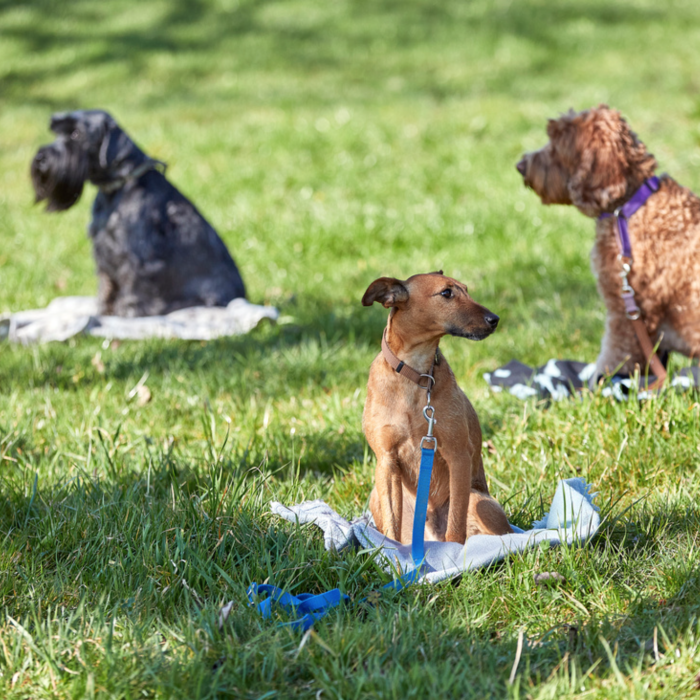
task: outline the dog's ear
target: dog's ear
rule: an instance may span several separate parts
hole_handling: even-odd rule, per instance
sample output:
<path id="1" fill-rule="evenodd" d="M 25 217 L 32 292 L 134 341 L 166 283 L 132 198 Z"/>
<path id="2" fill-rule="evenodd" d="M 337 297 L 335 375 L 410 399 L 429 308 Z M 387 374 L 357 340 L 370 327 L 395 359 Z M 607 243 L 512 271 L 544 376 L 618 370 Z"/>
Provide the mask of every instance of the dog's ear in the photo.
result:
<path id="1" fill-rule="evenodd" d="M 610 208 L 611 204 L 623 196 L 627 190 L 624 168 L 619 158 L 619 154 L 610 150 L 610 144 L 606 144 L 600 151 L 590 148 L 586 148 L 581 156 L 578 169 L 568 183 L 568 190 L 573 204 L 588 216 L 596 216 Z"/>
<path id="2" fill-rule="evenodd" d="M 572 203 L 589 216 L 595 216 L 610 209 L 613 204 L 625 195 L 629 186 L 637 188 L 647 177 L 652 175 L 656 167 L 656 161 L 618 112 L 603 105 L 584 114 L 578 125 L 576 142 L 579 153 L 578 168 L 569 182 L 568 188 Z"/>
<path id="3" fill-rule="evenodd" d="M 577 115 L 572 108 L 566 113 L 562 114 L 561 118 L 555 119 L 549 119 L 547 126 L 547 134 L 551 141 L 554 141 L 562 137 L 571 127 Z"/>
<path id="4" fill-rule="evenodd" d="M 111 119 L 105 121 L 103 136 L 99 148 L 99 164 L 102 169 L 121 175 L 126 175 L 133 166 L 129 161 L 133 160 L 135 145 L 129 136 Z M 122 172 L 123 166 L 126 162 L 126 169 Z"/>
<path id="5" fill-rule="evenodd" d="M 370 306 L 376 301 L 380 302 L 384 307 L 389 308 L 394 307 L 401 308 L 408 300 L 409 294 L 404 282 L 395 278 L 383 277 L 371 283 L 362 298 L 362 304 L 365 306 Z"/>

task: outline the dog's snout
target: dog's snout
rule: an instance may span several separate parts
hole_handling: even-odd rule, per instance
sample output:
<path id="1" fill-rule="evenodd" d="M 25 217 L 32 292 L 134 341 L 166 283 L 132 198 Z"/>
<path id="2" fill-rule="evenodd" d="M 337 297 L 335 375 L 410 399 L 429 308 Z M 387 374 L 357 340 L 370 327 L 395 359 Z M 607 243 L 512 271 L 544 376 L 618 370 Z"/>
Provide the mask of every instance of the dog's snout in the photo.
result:
<path id="1" fill-rule="evenodd" d="M 527 170 L 527 165 L 525 157 L 524 157 L 520 159 L 520 161 L 516 164 L 516 168 L 521 175 L 521 176 L 525 177 Z"/>
<path id="2" fill-rule="evenodd" d="M 492 330 L 495 330 L 499 322 L 499 317 L 495 314 L 491 313 L 487 313 L 484 318 L 487 324 L 490 326 Z"/>

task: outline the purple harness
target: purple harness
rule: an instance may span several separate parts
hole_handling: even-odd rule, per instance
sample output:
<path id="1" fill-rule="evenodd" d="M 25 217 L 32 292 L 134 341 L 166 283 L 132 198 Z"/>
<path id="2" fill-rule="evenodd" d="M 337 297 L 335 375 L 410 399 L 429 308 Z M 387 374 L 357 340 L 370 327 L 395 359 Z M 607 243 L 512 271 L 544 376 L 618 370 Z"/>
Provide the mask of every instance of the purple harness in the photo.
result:
<path id="1" fill-rule="evenodd" d="M 622 270 L 623 283 L 621 296 L 624 301 L 627 317 L 633 321 L 640 317 L 640 310 L 634 299 L 634 291 L 629 284 L 628 277 L 631 270 L 632 256 L 631 244 L 628 229 L 628 219 L 641 208 L 652 194 L 658 191 L 660 184 L 659 177 L 653 176 L 646 180 L 627 202 L 612 213 L 602 213 L 598 218 L 600 220 L 614 216 L 617 221 L 617 232 Z"/>

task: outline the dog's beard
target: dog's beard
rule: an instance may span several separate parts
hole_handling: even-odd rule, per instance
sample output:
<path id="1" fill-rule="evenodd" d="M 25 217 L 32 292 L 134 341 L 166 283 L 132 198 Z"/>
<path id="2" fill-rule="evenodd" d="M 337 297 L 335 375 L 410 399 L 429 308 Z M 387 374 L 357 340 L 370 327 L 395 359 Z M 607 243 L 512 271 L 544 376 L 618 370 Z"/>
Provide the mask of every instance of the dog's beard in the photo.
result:
<path id="1" fill-rule="evenodd" d="M 543 149 L 529 156 L 526 172 L 524 179 L 526 186 L 530 187 L 540 198 L 544 204 L 572 204 L 568 188 L 569 176 L 565 169 L 552 158 L 547 149 Z"/>
<path id="2" fill-rule="evenodd" d="M 37 202 L 47 200 L 46 210 L 50 212 L 62 211 L 71 207 L 79 200 L 87 174 L 87 160 L 81 149 L 70 146 L 66 143 L 55 142 L 39 149 L 31 164 L 31 176 Z"/>

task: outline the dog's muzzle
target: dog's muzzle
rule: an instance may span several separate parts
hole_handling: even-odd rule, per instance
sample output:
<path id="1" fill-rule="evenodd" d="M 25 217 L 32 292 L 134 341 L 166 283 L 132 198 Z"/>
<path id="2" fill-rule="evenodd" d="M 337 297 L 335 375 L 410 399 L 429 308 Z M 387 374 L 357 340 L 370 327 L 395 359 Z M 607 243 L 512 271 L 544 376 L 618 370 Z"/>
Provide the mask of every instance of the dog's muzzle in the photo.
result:
<path id="1" fill-rule="evenodd" d="M 33 159 L 30 170 L 32 182 L 34 188 L 36 203 L 47 199 L 47 211 L 61 211 L 69 208 L 77 202 L 81 195 L 87 174 L 85 160 L 79 150 L 75 149 L 71 150 L 62 139 L 57 139 L 54 143 L 41 147 Z"/>

